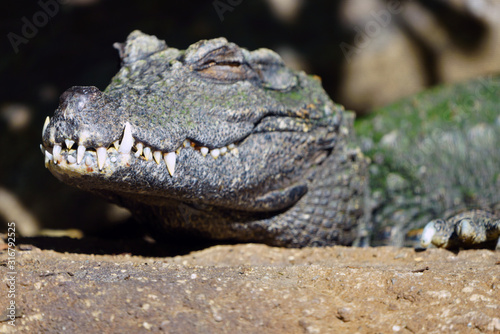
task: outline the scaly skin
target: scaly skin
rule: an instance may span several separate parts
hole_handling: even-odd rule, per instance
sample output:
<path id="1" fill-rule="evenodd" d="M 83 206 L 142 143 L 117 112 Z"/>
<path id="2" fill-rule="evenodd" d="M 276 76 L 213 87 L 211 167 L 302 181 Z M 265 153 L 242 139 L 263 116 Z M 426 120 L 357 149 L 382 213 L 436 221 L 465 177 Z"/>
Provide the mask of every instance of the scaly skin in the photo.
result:
<path id="1" fill-rule="evenodd" d="M 322 88 L 319 79 L 286 68 L 279 56 L 270 50 L 262 49 L 250 52 L 220 38 L 196 43 L 184 51 L 167 47 L 163 41 L 136 31 L 128 37 L 126 44 L 117 45 L 124 65 L 103 93 L 94 87 L 72 87 L 61 96 L 60 106 L 43 129 L 43 145 L 47 166 L 54 175 L 64 182 L 101 195 L 114 202 L 129 208 L 137 219 L 153 226 L 156 230 L 173 234 L 186 233 L 208 238 L 263 242 L 274 245 L 289 246 L 352 244 L 357 236 L 363 217 L 367 162 L 358 149 L 345 147 L 352 125 L 353 115 L 331 101 Z"/>
<path id="2" fill-rule="evenodd" d="M 391 219 L 406 229 L 429 216 L 434 218 L 445 212 L 434 209 L 442 198 L 456 202 L 457 188 L 442 186 L 442 174 L 454 170 L 457 164 L 441 152 L 464 151 L 460 140 L 444 141 L 444 130 L 424 137 L 432 147 L 416 145 L 398 152 L 398 145 L 377 154 L 390 162 L 404 160 L 407 171 L 399 167 L 387 174 L 387 197 L 368 203 L 367 160 L 355 145 L 351 136 L 354 116 L 329 99 L 318 78 L 285 67 L 280 57 L 270 50 L 262 49 L 250 52 L 221 38 L 195 43 L 185 51 L 170 48 L 161 40 L 135 30 L 124 44 L 117 44 L 122 60 L 122 68 L 103 93 L 94 87 L 72 87 L 61 96 L 59 108 L 44 126 L 42 150 L 46 157 L 46 165 L 55 176 L 66 183 L 100 195 L 131 210 L 136 219 L 150 225 L 155 237 L 187 235 L 220 240 L 256 241 L 274 245 L 290 247 L 361 244 L 368 231 L 365 220 L 372 216 L 377 222 L 382 218 L 381 228 Z M 475 247 L 498 240 L 498 216 L 482 211 L 475 211 L 469 215 L 431 221 L 424 231 L 421 245 L 425 247 L 432 243 L 440 247 Z M 466 176 L 464 180 L 486 179 L 482 190 L 494 197 L 495 191 L 488 191 L 497 169 L 488 167 L 485 173 L 477 172 L 474 178 Z M 485 152 L 492 142 L 482 144 Z M 382 162 L 371 167 L 385 168 Z M 458 165 L 459 180 L 464 179 Z M 422 175 L 413 178 L 415 169 Z"/>

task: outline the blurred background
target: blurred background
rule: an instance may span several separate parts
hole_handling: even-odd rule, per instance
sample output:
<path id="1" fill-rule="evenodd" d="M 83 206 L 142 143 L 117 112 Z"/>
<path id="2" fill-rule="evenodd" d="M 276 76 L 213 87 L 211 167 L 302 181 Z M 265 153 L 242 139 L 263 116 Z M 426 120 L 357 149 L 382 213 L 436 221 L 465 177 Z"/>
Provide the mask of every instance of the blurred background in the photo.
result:
<path id="1" fill-rule="evenodd" d="M 440 83 L 461 81 L 477 76 L 500 72 L 500 0 L 345 0 L 329 1 L 281 0 L 138 1 L 124 0 L 44 0 L 34 1 L 2 0 L 0 15 L 0 143 L 2 150 L 0 157 L 0 230 L 6 230 L 6 222 L 15 221 L 19 232 L 25 235 L 37 234 L 40 228 L 75 228 L 91 234 L 103 227 L 121 223 L 129 219 L 127 212 L 61 183 L 44 168 L 44 159 L 39 149 L 43 121 L 57 108 L 59 95 L 73 85 L 94 85 L 103 91 L 120 66 L 118 52 L 111 46 L 115 42 L 123 42 L 131 31 L 137 29 L 166 41 L 167 45 L 182 49 L 199 40 L 223 36 L 241 46 L 252 50 L 263 46 L 277 51 L 289 66 L 321 77 L 325 88 L 335 102 L 343 104 L 361 117 L 376 108 Z"/>

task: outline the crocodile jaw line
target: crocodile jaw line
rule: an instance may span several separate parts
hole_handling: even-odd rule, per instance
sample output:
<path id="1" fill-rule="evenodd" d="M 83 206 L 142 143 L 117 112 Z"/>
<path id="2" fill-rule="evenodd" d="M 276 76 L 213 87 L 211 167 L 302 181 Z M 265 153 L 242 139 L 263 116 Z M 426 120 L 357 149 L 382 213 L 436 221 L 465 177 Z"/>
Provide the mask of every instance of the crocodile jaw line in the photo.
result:
<path id="1" fill-rule="evenodd" d="M 181 149 L 194 149 L 205 158 L 208 154 L 214 159 L 227 154 L 239 155 L 235 144 L 231 144 L 220 148 L 215 148 L 211 150 L 206 147 L 200 147 L 196 145 L 188 139 L 184 140 L 183 144 L 177 150 L 170 152 L 164 152 L 156 150 L 134 139 L 133 134 L 133 126 L 128 122 L 125 123 L 121 141 L 115 140 L 110 147 L 106 147 L 88 148 L 80 143 L 75 150 L 74 148 L 75 140 L 67 138 L 61 143 L 57 143 L 51 139 L 49 146 L 40 145 L 41 150 L 45 157 L 45 166 L 48 168 L 57 166 L 61 169 L 70 173 L 83 174 L 88 174 L 94 172 L 106 174 L 112 174 L 113 170 L 112 164 L 119 163 L 122 165 L 129 166 L 129 161 L 133 158 L 142 160 L 147 163 L 165 164 L 167 170 L 171 177 L 174 176 L 177 157 Z M 47 116 L 42 131 L 42 136 L 47 130 L 51 118 Z"/>

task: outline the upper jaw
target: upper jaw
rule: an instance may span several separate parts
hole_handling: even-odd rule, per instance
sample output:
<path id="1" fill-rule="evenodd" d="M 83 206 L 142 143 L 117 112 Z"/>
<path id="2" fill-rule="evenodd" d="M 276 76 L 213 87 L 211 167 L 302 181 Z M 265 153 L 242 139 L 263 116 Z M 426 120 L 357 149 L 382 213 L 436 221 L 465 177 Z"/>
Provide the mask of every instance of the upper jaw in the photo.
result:
<path id="1" fill-rule="evenodd" d="M 61 170 L 79 174 L 102 173 L 111 173 L 121 167 L 128 167 L 131 159 L 138 159 L 146 163 L 165 164 L 170 175 L 174 175 L 178 155 L 181 150 L 191 149 L 204 157 L 210 155 L 215 159 L 231 152 L 236 153 L 234 144 L 204 145 L 196 141 L 190 141 L 184 132 L 182 127 L 168 126 L 153 128 L 149 127 L 143 128 L 133 125 L 133 119 L 128 111 L 95 87 L 76 86 L 69 89 L 61 95 L 60 104 L 53 118 L 47 117 L 43 127 L 41 151 L 45 156 L 45 164 L 52 169 Z"/>

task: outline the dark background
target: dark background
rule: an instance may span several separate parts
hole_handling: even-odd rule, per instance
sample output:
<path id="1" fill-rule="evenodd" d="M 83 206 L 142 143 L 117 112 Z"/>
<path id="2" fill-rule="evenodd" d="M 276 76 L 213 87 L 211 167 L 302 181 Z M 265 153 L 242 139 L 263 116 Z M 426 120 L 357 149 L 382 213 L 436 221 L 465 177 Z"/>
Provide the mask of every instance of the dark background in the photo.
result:
<path id="1" fill-rule="evenodd" d="M 243 1 L 232 9 L 224 12 L 222 22 L 212 1 L 94 1 L 84 5 L 61 5 L 54 0 L 58 7 L 58 12 L 25 44 L 19 44 L 19 52 L 15 53 L 7 37 L 9 31 L 22 36 L 23 16 L 32 22 L 33 16 L 43 8 L 35 1 L 3 1 L 1 14 L 2 48 L 0 70 L 2 77 L 2 100 L 23 101 L 38 104 L 43 97 L 48 104 L 55 102 L 40 94 L 50 87 L 57 91 L 57 95 L 72 85 L 94 85 L 101 89 L 105 88 L 119 67 L 118 52 L 111 46 L 115 42 L 123 42 L 132 30 L 137 29 L 165 40 L 169 46 L 184 49 L 198 40 L 223 36 L 241 46 L 251 49 L 262 47 L 276 49 L 285 46 L 293 46 L 306 59 L 310 70 L 314 73 L 321 73 L 326 87 L 334 87 L 338 79 L 342 55 L 337 47 L 344 35 L 334 19 L 340 2 L 326 1 L 319 5 L 306 2 L 293 22 L 284 22 L 276 18 L 265 1 Z M 46 4 L 52 1 L 42 0 Z"/>

